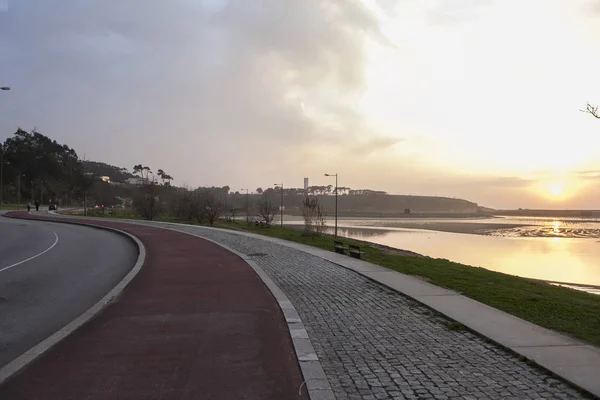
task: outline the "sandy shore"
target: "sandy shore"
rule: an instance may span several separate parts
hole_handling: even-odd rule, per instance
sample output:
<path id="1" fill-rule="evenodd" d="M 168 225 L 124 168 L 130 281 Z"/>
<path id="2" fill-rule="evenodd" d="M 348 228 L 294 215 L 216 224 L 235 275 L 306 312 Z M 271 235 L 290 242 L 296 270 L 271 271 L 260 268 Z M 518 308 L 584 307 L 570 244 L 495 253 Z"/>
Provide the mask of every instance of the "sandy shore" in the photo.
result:
<path id="1" fill-rule="evenodd" d="M 392 220 L 391 221 L 377 220 L 372 222 L 356 220 L 347 221 L 341 220 L 339 227 L 343 235 L 348 235 L 365 240 L 371 237 L 384 235 L 395 229 L 420 230 L 427 230 L 454 233 L 485 235 L 505 237 L 586 238 L 600 238 L 600 223 L 593 226 L 570 226 L 568 222 L 563 221 L 557 226 L 547 224 L 543 225 L 494 222 L 442 221 L 420 221 L 416 222 Z M 291 226 L 302 229 L 302 225 L 290 225 Z M 346 226 L 347 222 L 353 226 Z"/>
<path id="2" fill-rule="evenodd" d="M 417 229 L 438 231 L 454 233 L 477 234 L 486 235 L 499 230 L 519 228 L 531 225 L 524 224 L 488 223 L 458 222 L 432 222 L 422 223 L 400 222 L 394 221 L 383 225 L 373 226 L 368 225 L 347 227 L 342 225 L 338 229 L 347 231 L 354 235 L 367 236 L 376 236 L 390 231 L 387 228 Z M 299 229 L 303 229 L 303 225 L 297 224 L 291 224 L 287 226 Z"/>
<path id="3" fill-rule="evenodd" d="M 458 222 L 431 222 L 421 223 L 399 222 L 394 221 L 393 223 L 385 224 L 386 229 L 387 228 L 421 229 L 455 233 L 476 234 L 486 235 L 498 230 L 519 228 L 532 225 L 522 224 L 490 223 Z"/>

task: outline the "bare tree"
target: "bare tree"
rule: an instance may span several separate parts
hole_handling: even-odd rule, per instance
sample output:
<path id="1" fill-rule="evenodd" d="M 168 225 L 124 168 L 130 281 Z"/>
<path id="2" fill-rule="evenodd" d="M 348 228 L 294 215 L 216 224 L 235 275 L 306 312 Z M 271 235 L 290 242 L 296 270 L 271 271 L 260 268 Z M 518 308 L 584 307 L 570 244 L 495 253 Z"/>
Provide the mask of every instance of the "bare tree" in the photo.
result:
<path id="1" fill-rule="evenodd" d="M 277 207 L 269 198 L 267 194 L 263 194 L 259 203 L 259 214 L 264 220 L 267 226 L 271 226 L 273 220 L 277 212 Z"/>
<path id="2" fill-rule="evenodd" d="M 146 181 L 138 190 L 133 200 L 136 213 L 147 220 L 153 220 L 162 210 L 162 206 L 160 200 L 159 185 L 155 178 L 151 180 Z"/>
<path id="3" fill-rule="evenodd" d="M 580 111 L 591 114 L 594 117 L 598 119 L 600 119 L 600 113 L 598 105 L 594 106 L 589 103 L 586 104 L 586 109 Z"/>
<path id="4" fill-rule="evenodd" d="M 188 188 L 183 188 L 176 191 L 175 195 L 171 204 L 171 212 L 175 217 L 189 221 L 191 221 L 198 217 L 198 193 Z"/>
<path id="5" fill-rule="evenodd" d="M 198 210 L 199 222 L 207 221 L 212 227 L 215 221 L 222 215 L 227 208 L 227 203 L 224 198 L 223 192 L 209 188 L 198 189 Z"/>
<path id="6" fill-rule="evenodd" d="M 236 212 L 237 214 L 237 209 L 235 207 L 231 207 L 231 209 L 229 211 L 229 216 L 233 222 L 234 220 L 235 222 Z"/>
<path id="7" fill-rule="evenodd" d="M 84 216 L 87 216 L 88 212 L 88 194 L 94 183 L 95 177 L 91 174 L 86 174 L 82 166 L 77 175 L 76 181 L 79 189 L 83 198 L 84 204 Z"/>
<path id="8" fill-rule="evenodd" d="M 302 210 L 304 221 L 304 229 L 306 234 L 317 236 L 322 235 L 326 228 L 326 218 L 327 214 L 326 211 L 320 203 L 317 197 L 313 197 L 311 198 L 307 196 L 304 200 L 302 206 Z"/>

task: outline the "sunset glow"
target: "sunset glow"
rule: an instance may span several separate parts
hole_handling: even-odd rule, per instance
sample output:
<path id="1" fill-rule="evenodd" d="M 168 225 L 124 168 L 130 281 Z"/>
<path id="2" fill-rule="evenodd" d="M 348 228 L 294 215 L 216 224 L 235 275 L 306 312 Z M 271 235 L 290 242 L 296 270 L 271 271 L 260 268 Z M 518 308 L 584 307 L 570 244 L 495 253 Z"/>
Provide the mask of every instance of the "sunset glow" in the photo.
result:
<path id="1" fill-rule="evenodd" d="M 560 183 L 555 183 L 551 185 L 550 184 L 549 190 L 550 188 L 550 194 L 555 197 L 559 197 L 563 192 L 563 185 Z"/>
<path id="2" fill-rule="evenodd" d="M 600 208 L 600 122 L 580 111 L 587 102 L 600 104 L 600 53 L 596 49 L 600 34 L 600 11 L 591 0 L 388 1 L 358 0 L 349 3 L 336 0 L 235 2 L 220 0 L 194 2 L 177 0 L 140 11 L 135 2 L 90 0 L 81 10 L 59 5 L 32 7 L 29 2 L 12 2 L 7 12 L 0 14 L 0 46 L 7 50 L 0 63 L 4 81 L 15 89 L 2 99 L 0 125 L 3 140 L 20 126 L 25 129 L 36 127 L 49 136 L 68 143 L 89 158 L 127 167 L 131 159 L 163 167 L 174 175 L 176 184 L 202 185 L 264 186 L 266 177 L 301 187 L 304 176 L 321 185 L 322 170 L 337 170 L 347 187 L 380 189 L 391 193 L 460 197 L 494 208 Z M 221 148 L 225 148 L 243 168 L 222 166 Z M 161 144 L 169 131 L 169 155 Z M 24 65 L 43 66 L 33 70 L 20 67 Z M 22 20 L 32 28 L 23 33 Z"/>

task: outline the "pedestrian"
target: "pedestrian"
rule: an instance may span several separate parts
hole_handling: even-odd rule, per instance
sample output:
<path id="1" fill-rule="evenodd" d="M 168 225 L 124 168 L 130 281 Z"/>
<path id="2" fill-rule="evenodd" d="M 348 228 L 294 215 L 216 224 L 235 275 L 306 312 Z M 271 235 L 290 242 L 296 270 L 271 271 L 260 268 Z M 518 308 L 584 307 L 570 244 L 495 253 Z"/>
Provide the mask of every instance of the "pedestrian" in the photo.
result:
<path id="1" fill-rule="evenodd" d="M 31 208 L 31 204 L 32 203 L 28 202 L 27 207 L 27 211 L 30 212 Z"/>
<path id="2" fill-rule="evenodd" d="M 35 204 L 36 211 L 39 211 L 39 204 L 40 206 L 38 199 L 37 201 L 36 199 Z"/>

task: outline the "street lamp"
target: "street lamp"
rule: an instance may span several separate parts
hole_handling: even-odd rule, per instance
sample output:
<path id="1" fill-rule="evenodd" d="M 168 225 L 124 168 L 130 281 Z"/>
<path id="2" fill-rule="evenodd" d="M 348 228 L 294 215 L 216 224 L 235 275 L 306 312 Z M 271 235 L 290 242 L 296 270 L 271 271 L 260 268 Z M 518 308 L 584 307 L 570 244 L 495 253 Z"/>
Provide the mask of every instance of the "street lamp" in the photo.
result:
<path id="1" fill-rule="evenodd" d="M 283 227 L 283 208 L 284 204 L 283 199 L 283 189 L 284 191 L 283 183 L 279 184 L 275 184 L 274 183 L 275 187 L 279 186 L 281 191 L 281 198 L 280 211 L 281 227 Z"/>
<path id="2" fill-rule="evenodd" d="M 3 175 L 4 155 L 4 150 L 2 146 L 2 144 L 0 144 L 0 210 L 2 209 L 3 203 Z M 0 90 L 5 91 L 11 90 L 10 89 L 10 87 L 0 87 Z"/>
<path id="3" fill-rule="evenodd" d="M 247 225 L 249 222 L 249 190 L 247 189 L 240 189 L 243 190 L 241 191 L 246 190 L 246 207 L 247 221 Z"/>
<path id="4" fill-rule="evenodd" d="M 338 216 L 338 174 L 336 173 L 334 174 L 325 174 L 326 177 L 335 177 L 335 224 L 334 237 L 337 239 Z"/>
<path id="5" fill-rule="evenodd" d="M 0 143 L 0 210 L 2 209 L 3 205 L 3 175 L 4 155 L 4 148 L 2 143 Z"/>

